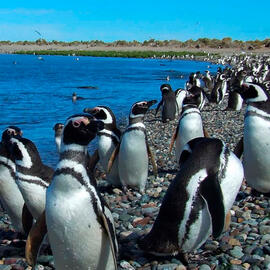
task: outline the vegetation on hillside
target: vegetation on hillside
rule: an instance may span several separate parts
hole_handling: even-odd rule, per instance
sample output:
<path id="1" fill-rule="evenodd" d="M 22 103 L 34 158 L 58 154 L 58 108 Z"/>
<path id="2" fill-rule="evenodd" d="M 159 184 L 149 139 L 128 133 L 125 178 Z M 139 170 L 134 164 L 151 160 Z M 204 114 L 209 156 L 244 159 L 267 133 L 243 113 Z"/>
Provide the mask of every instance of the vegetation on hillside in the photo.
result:
<path id="1" fill-rule="evenodd" d="M 166 47 L 164 46 L 175 47 L 180 49 L 189 48 L 202 48 L 206 47 L 213 48 L 234 48 L 249 49 L 249 50 L 262 48 L 263 47 L 270 47 L 270 38 L 263 40 L 251 40 L 249 41 L 233 40 L 229 37 L 226 37 L 220 40 L 218 39 L 201 38 L 194 40 L 190 39 L 185 41 L 171 40 L 159 40 L 151 39 L 140 42 L 135 40 L 133 41 L 118 40 L 113 42 L 106 42 L 98 40 L 84 41 L 79 41 L 67 42 L 52 40 L 53 41 L 48 41 L 44 39 L 38 39 L 35 41 L 19 41 L 15 42 L 7 41 L 0 41 L 0 45 L 3 44 L 34 45 L 32 44 L 41 45 L 45 45 L 54 44 L 64 46 L 71 46 L 75 45 L 84 44 L 90 47 L 102 46 L 111 47 Z"/>

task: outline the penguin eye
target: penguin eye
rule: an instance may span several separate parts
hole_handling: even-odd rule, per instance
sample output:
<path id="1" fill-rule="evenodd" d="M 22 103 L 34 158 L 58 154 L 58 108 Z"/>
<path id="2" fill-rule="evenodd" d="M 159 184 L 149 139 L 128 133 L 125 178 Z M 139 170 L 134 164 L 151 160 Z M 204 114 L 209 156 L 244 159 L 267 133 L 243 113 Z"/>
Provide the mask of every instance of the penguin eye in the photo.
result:
<path id="1" fill-rule="evenodd" d="M 16 135 L 16 132 L 13 130 L 12 129 L 8 129 L 7 132 L 8 135 Z"/>
<path id="2" fill-rule="evenodd" d="M 80 121 L 76 120 L 78 121 L 73 121 L 72 123 L 73 127 L 77 128 L 81 125 L 81 121 Z"/>

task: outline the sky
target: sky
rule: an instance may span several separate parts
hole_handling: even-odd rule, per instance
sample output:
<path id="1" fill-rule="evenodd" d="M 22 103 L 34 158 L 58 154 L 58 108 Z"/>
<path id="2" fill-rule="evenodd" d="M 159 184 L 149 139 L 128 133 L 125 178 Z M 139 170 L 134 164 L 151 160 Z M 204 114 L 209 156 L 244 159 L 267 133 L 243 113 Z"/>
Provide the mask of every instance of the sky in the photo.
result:
<path id="1" fill-rule="evenodd" d="M 71 1 L 45 0 L 41 1 L 37 0 L 11 0 L 2 2 L 0 8 L 0 40 L 21 41 L 27 40 L 32 42 L 42 37 L 48 41 L 54 40 L 70 42 L 77 41 L 101 40 L 107 42 L 122 40 L 131 41 L 136 40 L 141 42 L 148 39 L 163 40 L 176 40 L 185 41 L 189 39 L 208 38 L 214 38 L 221 39 L 225 37 L 230 37 L 234 40 L 263 40 L 270 37 L 270 25 L 269 18 L 270 0 L 248 0 L 244 1 L 240 0 L 190 1 L 143 0 L 101 0 L 91 1 L 75 0 Z"/>

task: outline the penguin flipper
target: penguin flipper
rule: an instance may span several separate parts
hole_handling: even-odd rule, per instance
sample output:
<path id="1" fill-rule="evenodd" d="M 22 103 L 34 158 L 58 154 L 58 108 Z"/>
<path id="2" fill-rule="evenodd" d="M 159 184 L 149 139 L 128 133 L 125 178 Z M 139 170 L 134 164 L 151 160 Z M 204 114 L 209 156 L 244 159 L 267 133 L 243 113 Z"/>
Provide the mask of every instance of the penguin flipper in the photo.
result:
<path id="1" fill-rule="evenodd" d="M 163 100 L 161 100 L 157 106 L 156 110 L 155 115 L 156 116 L 161 105 Z"/>
<path id="2" fill-rule="evenodd" d="M 203 129 L 204 137 L 209 138 L 210 138 L 210 136 L 206 129 L 204 127 Z"/>
<path id="3" fill-rule="evenodd" d="M 27 238 L 25 250 L 25 254 L 26 260 L 29 265 L 34 266 L 36 263 L 38 252 L 43 239 L 47 232 L 46 220 L 45 211 L 44 211 L 33 226 L 30 231 Z"/>
<path id="4" fill-rule="evenodd" d="M 118 144 L 112 153 L 112 154 L 108 162 L 107 171 L 107 173 L 109 173 L 113 165 L 113 163 L 117 156 L 119 152 L 120 148 L 120 144 Z"/>
<path id="5" fill-rule="evenodd" d="M 22 224 L 24 232 L 26 236 L 28 235 L 32 227 L 33 223 L 33 217 L 28 208 L 27 209 L 27 204 L 26 206 L 25 202 L 22 210 Z"/>
<path id="6" fill-rule="evenodd" d="M 223 196 L 222 192 L 218 178 L 218 173 L 208 175 L 202 182 L 200 186 L 200 193 L 207 203 L 208 208 L 212 219 L 212 233 L 214 238 L 218 237 L 222 232 L 225 224 L 225 210 L 223 200 Z"/>
<path id="7" fill-rule="evenodd" d="M 116 252 L 117 248 L 114 241 L 113 242 L 112 236 L 112 232 L 110 228 L 108 223 L 108 219 L 104 213 L 102 212 L 100 212 L 100 216 L 102 221 L 102 225 L 105 230 L 107 235 L 108 235 L 110 243 L 110 245 L 113 257 L 114 262 L 115 270 L 118 269 L 117 266 Z"/>
<path id="8" fill-rule="evenodd" d="M 172 149 L 177 137 L 179 126 L 177 126 L 177 128 L 175 130 L 171 139 L 171 142 L 169 148 L 169 155 L 171 153 Z"/>
<path id="9" fill-rule="evenodd" d="M 156 179 L 157 178 L 158 172 L 157 164 L 155 160 L 155 158 L 151 149 L 148 143 L 147 144 L 147 149 L 148 155 L 152 164 L 153 168 L 153 172 Z"/>
<path id="10" fill-rule="evenodd" d="M 89 169 L 92 174 L 99 160 L 99 156 L 97 148 L 94 153 L 89 159 L 88 165 L 88 169 Z"/>
<path id="11" fill-rule="evenodd" d="M 244 149 L 243 137 L 242 137 L 237 144 L 233 152 L 236 156 L 240 159 L 243 153 Z"/>

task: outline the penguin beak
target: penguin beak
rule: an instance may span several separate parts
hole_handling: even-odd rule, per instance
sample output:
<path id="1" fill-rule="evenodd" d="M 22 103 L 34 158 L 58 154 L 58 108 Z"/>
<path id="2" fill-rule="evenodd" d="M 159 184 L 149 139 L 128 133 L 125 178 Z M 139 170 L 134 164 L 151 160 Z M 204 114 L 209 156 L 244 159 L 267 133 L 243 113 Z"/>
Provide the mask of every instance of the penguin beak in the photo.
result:
<path id="1" fill-rule="evenodd" d="M 147 107 L 149 108 L 158 102 L 156 101 L 158 100 L 152 100 L 147 102 Z"/>

